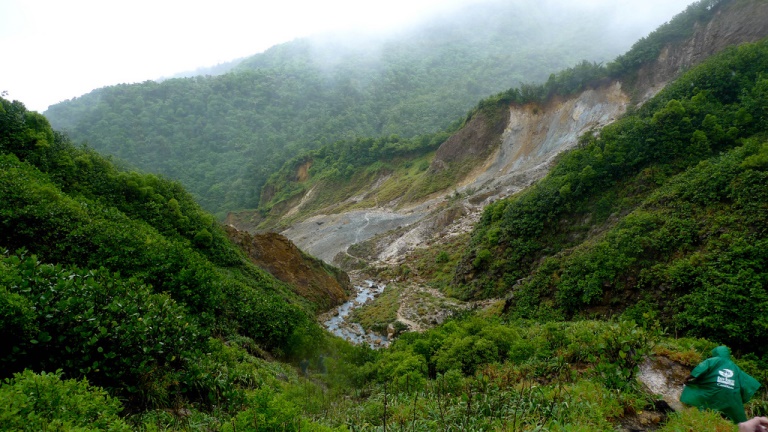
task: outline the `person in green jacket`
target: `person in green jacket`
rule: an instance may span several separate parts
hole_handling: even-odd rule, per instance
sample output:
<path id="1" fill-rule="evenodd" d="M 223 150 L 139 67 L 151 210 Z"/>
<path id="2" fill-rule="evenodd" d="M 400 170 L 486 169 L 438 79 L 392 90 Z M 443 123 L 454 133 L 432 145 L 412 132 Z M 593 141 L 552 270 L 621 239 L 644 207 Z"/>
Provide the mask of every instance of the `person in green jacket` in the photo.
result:
<path id="1" fill-rule="evenodd" d="M 747 420 L 743 404 L 750 400 L 760 386 L 759 382 L 741 370 L 730 358 L 730 350 L 724 346 L 718 346 L 712 350 L 712 357 L 705 360 L 694 368 L 687 380 L 680 399 L 683 403 L 703 409 L 710 409 L 720 412 L 736 424 Z"/>

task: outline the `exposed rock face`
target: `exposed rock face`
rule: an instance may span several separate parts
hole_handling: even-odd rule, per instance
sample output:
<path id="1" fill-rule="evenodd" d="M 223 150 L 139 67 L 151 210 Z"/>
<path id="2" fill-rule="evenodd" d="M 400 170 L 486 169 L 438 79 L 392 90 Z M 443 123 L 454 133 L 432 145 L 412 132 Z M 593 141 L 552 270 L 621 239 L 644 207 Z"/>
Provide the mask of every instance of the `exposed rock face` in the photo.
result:
<path id="1" fill-rule="evenodd" d="M 283 233 L 303 249 L 327 262 L 334 262 L 338 255 L 345 253 L 350 245 L 368 241 L 366 257 L 355 255 L 368 261 L 383 261 L 392 264 L 408 252 L 435 239 L 470 230 L 485 205 L 497 199 L 511 195 L 528 186 L 545 175 L 553 158 L 560 153 L 575 146 L 580 135 L 591 129 L 597 129 L 613 121 L 625 111 L 630 99 L 621 89 L 620 83 L 616 82 L 597 89 L 592 89 L 566 100 L 554 100 L 544 105 L 511 106 L 505 114 L 492 121 L 480 114 L 441 146 L 430 169 L 435 172 L 450 164 L 474 164 L 454 188 L 463 196 L 458 202 L 445 194 L 406 208 L 384 208 L 316 216 L 294 225 Z"/>
<path id="2" fill-rule="evenodd" d="M 312 162 L 308 161 L 301 165 L 298 169 L 296 175 L 296 180 L 300 182 L 302 182 L 307 180 L 309 176 L 309 170 L 312 166 Z"/>
<path id="3" fill-rule="evenodd" d="M 254 223 L 252 219 L 254 215 L 251 211 L 243 211 L 241 212 L 233 212 L 228 214 L 226 223 L 229 225 L 236 226 L 243 230 L 248 230 L 255 229 L 255 226 L 259 223 Z M 313 164 L 312 160 L 307 160 L 294 167 L 293 181 L 304 182 L 309 178 L 309 171 Z M 267 184 L 261 192 L 261 202 L 269 202 L 275 195 L 277 192 L 273 184 Z"/>
<path id="4" fill-rule="evenodd" d="M 648 100 L 661 90 L 664 86 L 682 72 L 701 62 L 710 56 L 730 46 L 757 41 L 768 35 L 768 3 L 763 1 L 735 1 L 716 13 L 714 18 L 707 25 L 699 25 L 691 38 L 681 43 L 666 46 L 655 61 L 642 67 L 637 75 L 637 87 L 641 102 Z"/>
<path id="5" fill-rule="evenodd" d="M 659 395 L 670 407 L 676 411 L 682 410 L 684 406 L 680 401 L 680 396 L 682 392 L 685 379 L 689 376 L 690 368 L 663 356 L 657 356 L 652 359 L 646 359 L 640 367 L 640 372 L 638 376 L 638 380 L 643 383 L 652 394 Z"/>
<path id="6" fill-rule="evenodd" d="M 715 18 L 706 25 L 700 25 L 689 39 L 664 47 L 656 60 L 647 64 L 625 82 L 610 82 L 571 97 L 551 100 L 544 104 L 512 105 L 498 117 L 488 113 L 478 113 L 440 147 L 430 167 L 430 172 L 438 173 L 451 166 L 461 175 L 452 186 L 420 203 L 404 206 L 396 200 L 388 203 L 380 202 L 377 207 L 338 214 L 331 208 L 295 224 L 282 233 L 304 250 L 328 262 L 342 263 L 349 252 L 349 246 L 364 244 L 348 262 L 354 262 L 358 259 L 396 264 L 410 251 L 440 238 L 471 230 L 486 205 L 498 199 L 509 196 L 531 185 L 547 173 L 557 155 L 576 146 L 580 135 L 592 129 L 598 130 L 621 116 L 632 103 L 643 103 L 682 72 L 728 46 L 755 41 L 768 35 L 768 1 L 734 1 L 717 12 Z M 285 205 L 299 206 L 311 197 L 312 189 L 300 200 Z M 375 193 L 378 183 L 370 185 L 366 193 Z"/>
<path id="7" fill-rule="evenodd" d="M 336 255 L 347 250 L 349 246 L 369 239 L 380 233 L 394 230 L 399 227 L 414 224 L 425 216 L 420 212 L 396 211 L 383 209 L 346 212 L 341 214 L 317 215 L 295 225 L 281 233 L 291 239 L 305 251 L 327 262 L 332 263 Z"/>
<path id="8" fill-rule="evenodd" d="M 546 174 L 554 157 L 566 150 L 573 148 L 577 143 L 579 136 L 591 129 L 598 129 L 614 121 L 625 112 L 629 102 L 629 97 L 622 89 L 621 83 L 617 82 L 595 89 L 589 89 L 571 98 L 564 100 L 553 100 L 544 105 L 532 104 L 511 107 L 501 143 L 496 152 L 487 160 L 484 171 L 468 183 L 467 188 L 479 191 L 485 196 L 485 203 L 516 192 Z"/>
<path id="9" fill-rule="evenodd" d="M 252 262 L 270 273 L 280 280 L 289 284 L 293 287 L 294 292 L 318 305 L 320 311 L 324 311 L 344 303 L 352 291 L 352 287 L 349 277 L 346 273 L 304 253 L 286 237 L 276 233 L 257 234 L 253 235 L 227 226 L 227 232 L 230 238 L 244 250 Z"/>

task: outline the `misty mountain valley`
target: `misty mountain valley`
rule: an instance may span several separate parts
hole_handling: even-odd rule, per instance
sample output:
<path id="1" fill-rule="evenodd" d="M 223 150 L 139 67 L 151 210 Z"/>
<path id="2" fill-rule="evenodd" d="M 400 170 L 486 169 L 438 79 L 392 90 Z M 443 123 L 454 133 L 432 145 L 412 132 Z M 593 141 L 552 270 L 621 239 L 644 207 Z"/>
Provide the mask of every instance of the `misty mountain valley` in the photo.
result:
<path id="1" fill-rule="evenodd" d="M 387 34 L 321 34 L 285 42 L 254 55 L 174 77 L 100 88 L 37 112 L 2 92 L 0 111 L 0 431 L 747 431 L 715 409 L 699 409 L 679 402 L 686 380 L 716 347 L 727 346 L 737 367 L 761 385 L 738 401 L 748 419 L 768 416 L 768 0 L 698 0 L 647 29 L 619 2 L 512 1 L 470 0 Z"/>

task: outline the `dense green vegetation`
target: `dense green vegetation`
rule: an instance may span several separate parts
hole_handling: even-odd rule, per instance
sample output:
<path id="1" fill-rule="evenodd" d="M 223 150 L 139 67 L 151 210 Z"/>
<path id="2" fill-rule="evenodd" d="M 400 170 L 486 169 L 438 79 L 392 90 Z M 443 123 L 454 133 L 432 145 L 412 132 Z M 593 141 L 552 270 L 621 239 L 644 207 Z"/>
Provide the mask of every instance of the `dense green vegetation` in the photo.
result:
<path id="1" fill-rule="evenodd" d="M 65 136 L 53 132 L 43 115 L 27 111 L 21 103 L 1 100 L 0 117 L 0 298 L 2 346 L 0 354 L 4 379 L 26 368 L 49 371 L 61 369 L 66 377 L 83 377 L 127 401 L 128 407 L 160 407 L 186 400 L 209 404 L 232 403 L 233 376 L 221 376 L 218 363 L 205 357 L 221 349 L 211 338 L 232 338 L 287 359 L 311 352 L 320 340 L 320 329 L 314 322 L 313 307 L 267 273 L 251 265 L 214 222 L 178 184 L 156 176 L 118 171 L 110 162 L 90 149 L 74 147 Z"/>
<path id="2" fill-rule="evenodd" d="M 515 290 L 508 306 L 510 314 L 521 317 L 562 318 L 627 311 L 632 317 L 650 311 L 678 330 L 712 338 L 741 349 L 764 353 L 766 348 L 754 342 L 765 337 L 766 322 L 759 311 L 768 307 L 766 267 L 768 263 L 766 231 L 766 176 L 768 80 L 762 75 L 768 67 L 768 41 L 728 50 L 684 75 L 647 104 L 595 135 L 583 136 L 579 149 L 564 155 L 546 179 L 518 196 L 489 205 L 473 236 L 471 248 L 457 274 L 458 294 L 469 297 L 493 296 Z M 479 276 L 473 279 L 462 279 L 470 268 Z"/>
<path id="3" fill-rule="evenodd" d="M 118 415 L 121 410 L 120 402 L 106 394 L 104 390 L 92 387 L 84 380 L 69 380 L 61 381 L 61 372 L 36 374 L 26 369 L 0 388 L 0 398 L 3 402 L 3 407 L 0 413 L 0 421 L 4 430 L 72 430 L 95 431 L 99 430 L 118 431 L 130 431 L 130 428 Z"/>
<path id="4" fill-rule="evenodd" d="M 0 261 L 0 330 L 4 343 L 0 356 L 6 380 L 1 386 L 0 418 L 5 428 L 29 430 L 381 430 L 385 425 L 415 430 L 481 429 L 609 430 L 643 411 L 654 410 L 655 400 L 635 382 L 639 362 L 648 354 L 665 355 L 692 367 L 715 343 L 696 339 L 671 340 L 664 336 L 649 312 L 640 315 L 643 327 L 631 321 L 529 322 L 467 315 L 423 334 L 404 334 L 390 349 L 380 352 L 352 346 L 321 336 L 309 321 L 309 314 L 271 277 L 248 265 L 212 222 L 178 185 L 156 176 L 122 172 L 90 149 L 72 146 L 66 137 L 51 131 L 44 118 L 15 102 L 2 101 L 0 147 L 2 154 L 0 175 L 2 246 L 7 249 Z M 718 425 L 725 431 L 731 427 L 714 415 L 693 410 L 669 418 L 661 430 Z M 286 364 L 264 360 L 268 351 L 287 360 L 311 359 L 309 381 Z M 755 356 L 740 359 L 741 367 L 764 382 L 766 366 Z M 764 150 L 744 149 L 743 167 L 763 166 Z M 768 405 L 762 395 L 748 406 L 750 414 L 765 414 Z M 434 262 L 446 263 L 453 259 L 439 255 Z"/>
<path id="5" fill-rule="evenodd" d="M 204 208 L 221 216 L 232 210 L 258 207 L 262 187 L 271 173 L 298 154 L 339 140 L 396 135 L 406 138 L 441 131 L 482 98 L 523 82 L 542 82 L 549 73 L 587 58 L 600 62 L 624 49 L 616 44 L 625 37 L 607 37 L 600 23 L 612 18 L 568 6 L 553 16 L 542 3 L 500 2 L 466 10 L 431 25 L 382 40 L 365 40 L 352 43 L 342 40 L 299 40 L 276 47 L 243 61 L 236 70 L 220 76 L 179 79 L 109 87 L 49 108 L 45 114 L 57 129 L 66 130 L 76 142 L 86 142 L 100 152 L 114 156 L 145 171 L 159 173 L 182 183 Z"/>
<path id="6" fill-rule="evenodd" d="M 615 430 L 616 425 L 637 420 L 645 411 L 655 412 L 658 401 L 636 382 L 639 364 L 648 355 L 662 355 L 693 368 L 715 344 L 701 339 L 668 339 L 655 326 L 641 327 L 629 321 L 611 322 L 589 321 L 543 324 L 521 321 L 503 323 L 498 320 L 465 316 L 422 334 L 406 333 L 388 350 L 377 351 L 337 343 L 325 346 L 332 354 L 321 361 L 318 357 L 309 364 L 309 380 L 277 363 L 266 363 L 247 354 L 233 341 L 225 345 L 217 342 L 209 361 L 236 379 L 237 387 L 220 388 L 235 393 L 238 387 L 249 387 L 234 403 L 212 410 L 190 408 L 146 411 L 120 418 L 120 402 L 85 382 L 61 378 L 61 373 L 35 374 L 27 370 L 0 386 L 0 394 L 8 403 L 0 407 L 0 418 L 8 428 L 75 430 L 202 430 L 244 431 L 303 430 L 373 431 L 393 428 L 424 431 L 443 430 Z M 646 421 L 662 424 L 661 431 L 696 430 L 733 430 L 733 426 L 715 414 L 692 409 L 666 417 L 661 410 Z M 740 359 L 738 365 L 764 383 L 767 373 L 754 360 Z M 750 415 L 764 415 L 768 406 L 763 395 L 746 406 Z"/>
<path id="7" fill-rule="evenodd" d="M 323 425 L 363 431 L 392 430 L 500 430 L 607 431 L 641 416 L 644 411 L 656 411 L 657 399 L 644 391 L 636 379 L 639 367 L 646 355 L 663 355 L 689 367 L 695 366 L 715 344 L 701 339 L 670 339 L 662 336 L 660 329 L 652 325 L 643 327 L 629 321 L 609 322 L 593 321 L 536 323 L 524 321 L 503 322 L 493 319 L 466 316 L 424 333 L 404 333 L 388 350 L 376 351 L 369 350 L 341 351 L 328 360 L 328 374 L 313 376 L 330 385 L 327 391 L 304 387 L 302 410 Z M 666 418 L 658 413 L 655 421 L 662 431 L 695 430 L 733 430 L 733 426 L 715 414 L 692 409 Z M 753 360 L 743 359 L 738 362 L 745 370 L 764 381 L 766 369 Z M 764 396 L 747 405 L 750 415 L 761 415 L 767 409 Z"/>
<path id="8" fill-rule="evenodd" d="M 74 146 L 66 136 L 53 131 L 43 116 L 0 98 L 0 341 L 0 430 L 142 430 L 258 431 L 505 430 L 600 431 L 638 423 L 661 431 L 702 430 L 732 431 L 734 427 L 717 414 L 693 409 L 667 415 L 662 404 L 636 381 L 641 363 L 663 357 L 691 369 L 717 345 L 726 342 L 736 350 L 738 365 L 765 385 L 768 381 L 767 335 L 768 193 L 768 41 L 732 49 L 689 72 L 647 104 L 604 130 L 582 137 L 580 148 L 562 156 L 550 175 L 527 192 L 489 206 L 465 252 L 465 238 L 417 253 L 408 264 L 381 274 L 416 276 L 466 298 L 515 293 L 486 309 L 465 313 L 425 333 L 405 333 L 386 350 L 355 347 L 324 334 L 314 322 L 312 305 L 248 262 L 215 222 L 178 183 L 154 175 L 123 171 L 91 148 Z M 346 139 L 312 153 L 314 176 L 338 182 L 345 173 L 378 175 L 380 168 L 411 179 L 423 172 L 440 134 L 411 139 Z M 382 297 L 381 315 L 359 316 L 383 327 L 396 311 L 399 288 Z M 768 393 L 763 389 L 747 407 L 748 415 L 768 415 Z M 296 367 L 306 358 L 309 374 L 299 374 Z M 452 284 L 447 273 L 460 260 Z M 274 196 L 292 187 L 285 181 Z"/>

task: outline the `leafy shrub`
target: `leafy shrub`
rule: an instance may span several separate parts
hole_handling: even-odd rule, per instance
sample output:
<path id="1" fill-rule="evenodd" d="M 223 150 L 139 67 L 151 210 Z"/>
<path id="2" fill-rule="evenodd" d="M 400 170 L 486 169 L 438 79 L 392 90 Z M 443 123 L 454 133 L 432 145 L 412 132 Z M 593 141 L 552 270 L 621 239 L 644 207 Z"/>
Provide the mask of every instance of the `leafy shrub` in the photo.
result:
<path id="1" fill-rule="evenodd" d="M 154 400 L 153 405 L 166 403 L 170 392 L 177 391 L 172 382 L 186 360 L 200 347 L 200 330 L 184 310 L 165 294 L 153 294 L 147 286 L 132 279 L 124 280 L 104 270 L 83 270 L 43 264 L 33 257 L 11 255 L 0 259 L 10 291 L 24 300 L 34 315 L 34 332 L 29 339 L 17 340 L 11 354 L 4 359 L 6 371 L 28 367 L 47 369 L 58 367 L 75 376 L 83 374 L 99 385 Z"/>
<path id="2" fill-rule="evenodd" d="M 417 389 L 422 387 L 427 373 L 427 366 L 423 357 L 408 351 L 399 351 L 391 353 L 385 352 L 378 364 L 378 376 L 380 380 L 402 388 Z"/>
<path id="3" fill-rule="evenodd" d="M 206 229 L 202 229 L 195 234 L 193 241 L 195 245 L 202 248 L 209 247 L 213 241 L 213 237 L 210 232 Z"/>
<path id="4" fill-rule="evenodd" d="M 654 346 L 660 337 L 659 328 L 646 329 L 640 328 L 632 321 L 621 321 L 615 326 L 613 331 L 604 335 L 601 341 L 597 344 L 599 362 L 596 366 L 596 372 L 603 381 L 605 386 L 610 389 L 627 389 L 637 384 L 636 379 L 640 365 L 653 351 Z"/>
<path id="5" fill-rule="evenodd" d="M 208 215 L 202 214 L 186 193 L 175 184 L 135 173 L 121 173 L 99 156 L 83 151 L 84 165 L 93 168 L 93 175 L 75 185 L 62 178 L 57 185 L 50 180 L 58 178 L 57 168 L 50 168 L 50 177 L 11 154 L 0 154 L 0 211 L 2 215 L 0 244 L 9 248 L 26 247 L 47 262 L 71 264 L 84 268 L 104 268 L 150 286 L 154 292 L 166 292 L 194 313 L 204 328 L 210 328 L 216 322 L 233 323 L 242 318 L 236 328 L 268 347 L 288 353 L 295 349 L 286 345 L 301 332 L 316 335 L 320 330 L 301 307 L 285 303 L 294 296 L 271 276 L 249 264 Z M 78 151 L 61 142 L 61 153 L 46 155 L 51 161 L 70 153 L 77 155 Z M 226 269 L 218 267 L 216 263 L 228 265 Z"/>
<path id="6" fill-rule="evenodd" d="M 472 263 L 474 268 L 479 268 L 488 263 L 492 259 L 492 254 L 490 250 L 486 249 L 480 249 L 477 253 Z"/>
<path id="7" fill-rule="evenodd" d="M 3 337 L 4 342 L 0 347 L 0 364 L 10 361 L 21 351 L 20 344 L 35 338 L 39 333 L 33 304 L 23 295 L 11 292 L 6 288 L 11 279 L 4 264 L 0 262 L 0 269 L 3 273 L 0 277 L 0 309 L 0 333 Z"/>
<path id="8" fill-rule="evenodd" d="M 435 263 L 440 264 L 448 262 L 450 259 L 450 255 L 445 251 L 440 251 L 435 258 Z"/>
<path id="9" fill-rule="evenodd" d="M 286 431 L 317 430 L 315 431 L 330 430 L 317 425 L 313 425 L 301 416 L 298 408 L 283 397 L 267 389 L 253 391 L 247 403 L 247 408 L 239 412 L 232 421 L 222 425 L 222 431 L 262 431 L 266 432 L 279 430 Z"/>
<path id="10" fill-rule="evenodd" d="M 120 403 L 116 398 L 110 397 L 104 390 L 90 385 L 86 380 L 61 380 L 62 372 L 36 374 L 29 370 L 25 370 L 4 381 L 0 388 L 0 423 L 4 430 L 34 431 L 51 430 L 104 431 L 131 431 L 130 427 L 117 415 L 123 410 Z"/>

